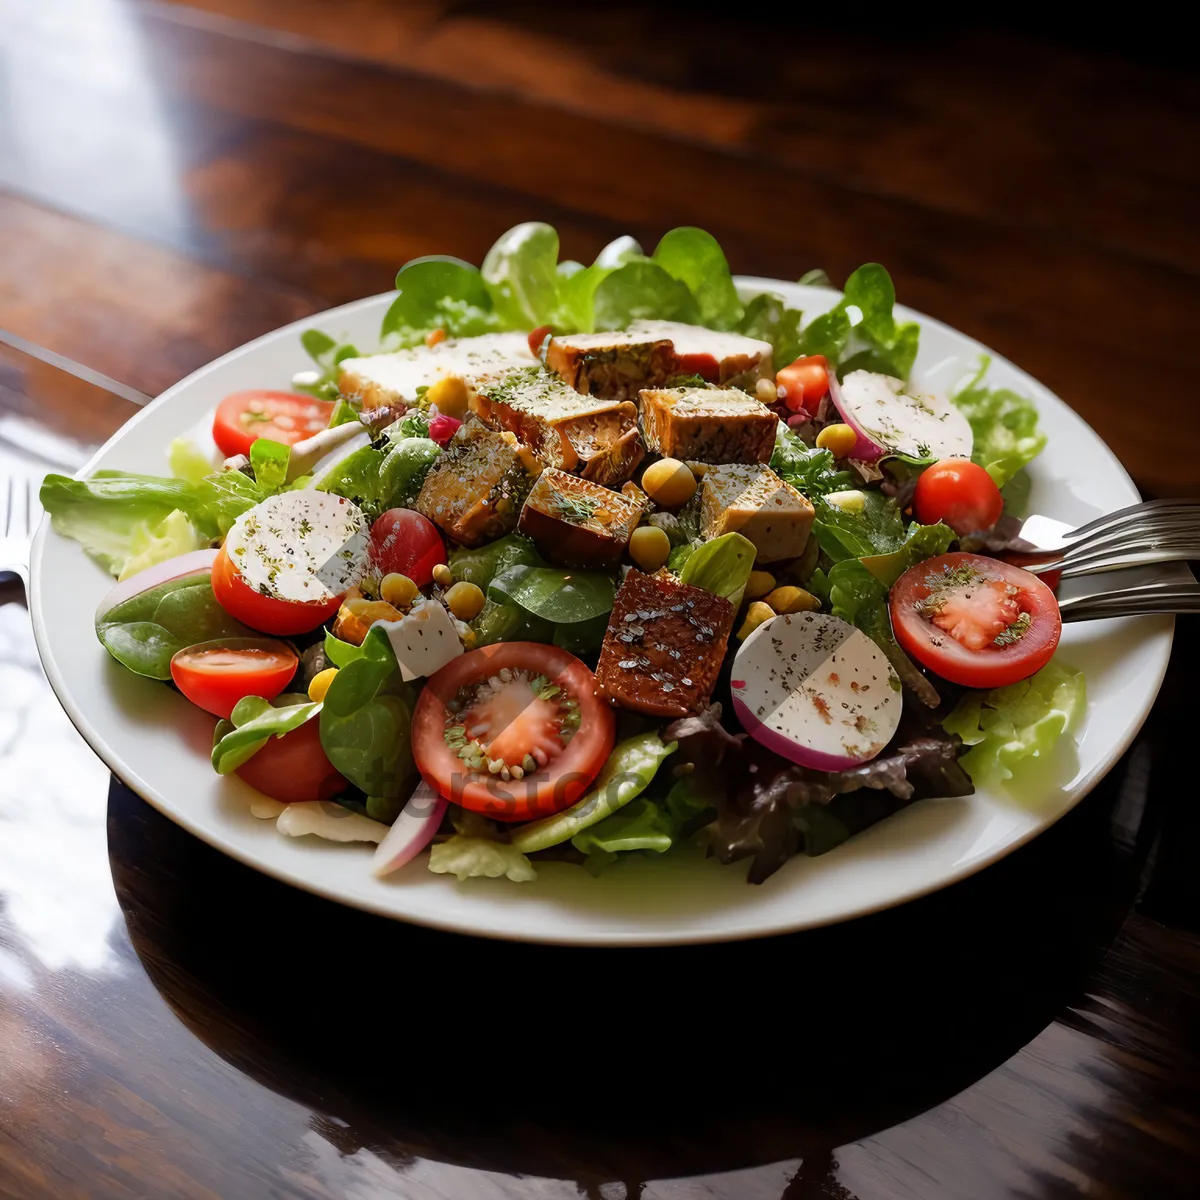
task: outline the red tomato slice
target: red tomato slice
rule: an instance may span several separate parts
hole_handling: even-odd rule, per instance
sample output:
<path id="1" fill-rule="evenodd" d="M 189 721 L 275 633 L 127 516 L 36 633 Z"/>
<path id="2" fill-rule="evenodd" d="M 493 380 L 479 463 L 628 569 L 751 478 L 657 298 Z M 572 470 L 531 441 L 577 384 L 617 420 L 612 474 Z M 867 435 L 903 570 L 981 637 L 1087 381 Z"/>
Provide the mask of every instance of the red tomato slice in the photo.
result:
<path id="1" fill-rule="evenodd" d="M 447 562 L 445 546 L 437 527 L 424 516 L 410 509 L 396 508 L 384 512 L 371 526 L 371 558 L 381 574 L 396 573 L 408 576 L 419 587 L 426 587 L 432 580 L 433 567 Z"/>
<path id="2" fill-rule="evenodd" d="M 718 382 L 720 377 L 720 365 L 714 356 L 707 353 L 700 352 L 689 354 L 679 355 L 677 359 L 676 368 L 679 374 L 687 376 L 697 375 L 710 382 Z"/>
<path id="3" fill-rule="evenodd" d="M 319 739 L 319 720 L 315 717 L 281 737 L 273 737 L 234 773 L 262 793 L 282 803 L 297 803 L 330 799 L 349 786 L 348 781 L 335 770 L 325 754 Z"/>
<path id="4" fill-rule="evenodd" d="M 426 781 L 454 803 L 500 821 L 523 821 L 543 817 L 570 806 L 582 795 L 607 760 L 615 740 L 614 712 L 596 696 L 594 675 L 579 659 L 556 647 L 527 641 L 489 645 L 454 659 L 430 678 L 418 701 L 411 726 L 415 763 Z M 518 766 L 523 777 L 506 780 L 483 769 L 474 771 L 458 751 L 469 743 L 476 745 L 491 759 Z M 501 683 L 497 690 L 488 681 L 495 679 Z M 520 764 L 533 763 L 529 772 Z"/>
<path id="5" fill-rule="evenodd" d="M 967 459 L 947 458 L 935 463 L 922 472 L 917 482 L 913 498 L 913 509 L 918 521 L 925 525 L 943 522 L 962 535 L 988 529 L 1001 517 L 1004 503 L 1000 490 L 985 469 Z"/>
<path id="6" fill-rule="evenodd" d="M 271 634 L 288 636 L 311 631 L 337 613 L 341 600 L 340 596 L 321 602 L 290 601 L 264 595 L 246 583 L 223 546 L 214 563 L 212 571 L 212 586 L 215 598 L 224 609 L 247 626 Z"/>
<path id="7" fill-rule="evenodd" d="M 213 424 L 213 439 L 225 456 L 248 455 L 253 441 L 261 437 L 288 445 L 293 445 L 326 428 L 335 403 L 303 395 L 265 390 L 249 390 L 230 394 L 218 405 Z"/>
<path id="8" fill-rule="evenodd" d="M 827 358 L 821 355 L 802 356 L 776 373 L 776 386 L 784 391 L 781 397 L 790 411 L 797 412 L 802 411 L 815 412 L 818 404 L 829 390 Z"/>
<path id="9" fill-rule="evenodd" d="M 193 704 L 219 717 L 228 718 L 239 701 L 250 694 L 271 700 L 282 693 L 294 675 L 299 662 L 297 654 L 285 643 L 269 639 L 234 638 L 203 642 L 180 651 L 173 656 L 170 666 L 172 678 L 178 688 Z"/>
<path id="10" fill-rule="evenodd" d="M 891 589 L 889 603 L 893 630 L 900 645 L 916 660 L 947 680 L 975 688 L 997 688 L 1026 678 L 1050 661 L 1061 635 L 1061 618 L 1053 592 L 1037 577 L 1008 563 L 979 555 L 957 552 L 935 557 L 906 571 Z"/>

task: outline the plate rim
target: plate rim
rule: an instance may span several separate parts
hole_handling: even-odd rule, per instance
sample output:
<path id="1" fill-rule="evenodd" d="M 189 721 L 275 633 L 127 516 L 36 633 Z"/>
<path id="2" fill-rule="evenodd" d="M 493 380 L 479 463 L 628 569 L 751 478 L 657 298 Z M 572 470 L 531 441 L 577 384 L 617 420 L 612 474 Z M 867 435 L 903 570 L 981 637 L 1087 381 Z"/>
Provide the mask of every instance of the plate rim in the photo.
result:
<path id="1" fill-rule="evenodd" d="M 77 704 L 52 652 L 42 606 L 42 564 L 51 524 L 44 516 L 31 543 L 28 603 L 39 660 L 58 702 L 81 737 L 120 783 L 171 821 L 218 852 L 274 880 L 347 907 L 388 919 L 452 934 L 528 944 L 597 948 L 643 948 L 713 944 L 781 936 L 841 924 L 899 907 L 952 886 L 1009 856 L 1048 830 L 1084 800 L 1121 759 L 1140 732 L 1157 699 L 1173 650 L 1174 618 L 1170 623 L 1145 710 L 1125 728 L 1107 765 L 1097 765 L 1075 785 L 1072 799 L 1048 818 L 986 852 L 893 897 L 852 903 L 830 915 L 768 921 L 748 927 L 719 930 L 616 930 L 569 934 L 527 933 L 515 928 L 473 928 L 455 916 L 440 920 L 436 913 L 401 913 L 366 896 L 348 896 L 334 888 L 258 857 L 234 842 L 210 837 L 186 814 L 163 799 L 101 736 Z M 203 364 L 153 398 L 117 429 L 73 475 L 85 478 L 128 431 L 193 384 L 222 365 L 293 333 L 390 301 L 397 294 L 390 290 L 313 313 L 264 333 Z M 975 338 L 934 317 L 900 304 L 896 305 L 905 318 L 968 341 L 1062 404 L 1084 426 L 1135 495 L 1142 494 L 1110 446 L 1078 412 L 1028 372 Z M 742 298 L 766 291 L 790 291 L 802 285 L 768 277 L 736 275 L 734 281 Z"/>

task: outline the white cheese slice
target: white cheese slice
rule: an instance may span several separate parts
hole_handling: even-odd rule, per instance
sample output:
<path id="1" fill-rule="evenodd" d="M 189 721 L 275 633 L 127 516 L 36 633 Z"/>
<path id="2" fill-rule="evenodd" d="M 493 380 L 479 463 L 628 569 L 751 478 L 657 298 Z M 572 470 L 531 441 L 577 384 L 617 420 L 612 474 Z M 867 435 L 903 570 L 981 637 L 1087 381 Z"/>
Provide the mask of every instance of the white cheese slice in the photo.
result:
<path id="1" fill-rule="evenodd" d="M 284 492 L 268 498 L 237 518 L 226 540 L 226 549 L 244 582 L 264 595 L 295 602 L 328 602 L 359 581 L 367 564 L 369 528 L 364 514 L 350 501 L 333 494 L 307 489 Z"/>
<path id="2" fill-rule="evenodd" d="M 456 339 L 448 339 L 432 347 L 420 346 L 395 352 L 345 360 L 341 365 L 341 372 L 357 379 L 362 385 L 372 384 L 407 401 L 415 400 L 418 387 L 428 387 L 444 376 L 454 375 L 469 380 L 510 368 L 536 365 L 537 361 L 528 347 L 527 333 L 511 332 Z"/>
<path id="3" fill-rule="evenodd" d="M 841 383 L 839 405 L 842 415 L 887 452 L 921 459 L 953 457 L 970 458 L 973 448 L 973 435 L 967 418 L 949 399 L 908 390 L 904 381 L 886 375 L 860 370 L 850 372 Z"/>
<path id="4" fill-rule="evenodd" d="M 752 632 L 736 655 L 730 680 L 735 714 L 752 737 L 789 760 L 823 770 L 841 770 L 875 757 L 894 735 L 903 709 L 900 681 L 881 649 L 864 633 L 843 620 L 827 614 L 803 613 L 772 618 Z"/>
<path id="5" fill-rule="evenodd" d="M 428 677 L 464 652 L 457 624 L 446 608 L 435 599 L 417 602 L 400 621 L 376 622 L 385 632 L 393 649 L 404 681 Z"/>
<path id="6" fill-rule="evenodd" d="M 649 340 L 658 339 L 671 339 L 677 355 L 710 354 L 720 363 L 731 358 L 745 357 L 758 361 L 771 355 L 774 351 L 770 343 L 738 334 L 711 330 L 702 326 L 659 320 L 638 320 L 630 324 L 628 333 L 637 338 Z"/>

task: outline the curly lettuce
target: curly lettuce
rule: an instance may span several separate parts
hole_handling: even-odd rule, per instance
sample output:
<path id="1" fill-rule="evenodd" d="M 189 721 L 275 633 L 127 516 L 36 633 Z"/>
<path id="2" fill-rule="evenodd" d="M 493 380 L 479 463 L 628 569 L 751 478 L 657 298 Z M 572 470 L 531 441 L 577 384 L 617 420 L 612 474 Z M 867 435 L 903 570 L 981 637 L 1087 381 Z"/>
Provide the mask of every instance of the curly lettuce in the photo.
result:
<path id="1" fill-rule="evenodd" d="M 1030 678 L 992 691 L 969 691 L 943 721 L 943 727 L 971 748 L 961 762 L 978 786 L 991 786 L 1007 782 L 1022 764 L 1042 757 L 1081 719 L 1086 707 L 1085 675 L 1054 659 Z"/>
<path id="2" fill-rule="evenodd" d="M 968 419 L 974 437 L 973 461 L 985 468 L 999 487 L 1003 487 L 1041 452 L 1047 441 L 1046 434 L 1038 429 L 1038 411 L 1033 401 L 1010 389 L 984 387 L 983 380 L 990 365 L 988 356 L 981 356 L 976 372 L 951 395 L 952 401 Z"/>
<path id="3" fill-rule="evenodd" d="M 499 878 L 505 877 L 514 882 L 526 882 L 536 880 L 536 872 L 526 855 L 510 844 L 484 837 L 456 835 L 442 843 L 433 845 L 430 850 L 429 869 L 434 873 L 454 875 L 461 882 L 473 877 Z"/>

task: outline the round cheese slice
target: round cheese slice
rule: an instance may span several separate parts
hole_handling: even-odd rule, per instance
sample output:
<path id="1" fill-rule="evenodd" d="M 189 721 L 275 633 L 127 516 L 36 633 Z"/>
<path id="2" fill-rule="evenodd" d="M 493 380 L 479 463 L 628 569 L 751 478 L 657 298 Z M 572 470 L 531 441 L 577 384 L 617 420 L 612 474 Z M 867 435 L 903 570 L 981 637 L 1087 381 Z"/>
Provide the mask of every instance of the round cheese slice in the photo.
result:
<path id="1" fill-rule="evenodd" d="M 894 735 L 902 712 L 901 682 L 880 648 L 866 634 L 838 617 L 817 613 L 776 616 L 755 629 L 738 652 L 733 665 L 731 683 L 734 711 L 746 731 L 765 747 L 796 763 L 826 771 L 844 770 L 875 757 Z"/>
<path id="2" fill-rule="evenodd" d="M 283 600 L 301 602 L 328 602 L 359 582 L 366 567 L 369 529 L 365 516 L 355 504 L 342 497 L 310 489 L 287 491 L 267 498 L 234 521 L 225 546 L 243 581 L 264 595 Z"/>

